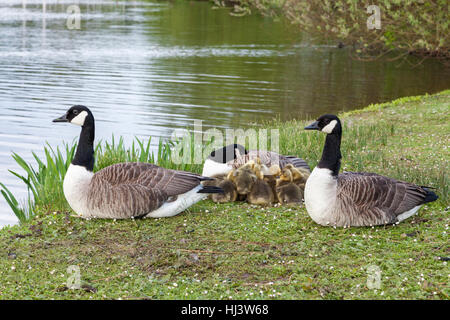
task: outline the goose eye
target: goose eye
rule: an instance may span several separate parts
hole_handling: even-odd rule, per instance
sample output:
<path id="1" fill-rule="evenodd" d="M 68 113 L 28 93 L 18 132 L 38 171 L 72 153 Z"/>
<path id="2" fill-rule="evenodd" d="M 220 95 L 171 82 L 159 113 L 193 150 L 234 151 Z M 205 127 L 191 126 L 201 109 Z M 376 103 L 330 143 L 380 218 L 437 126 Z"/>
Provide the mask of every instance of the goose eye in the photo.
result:
<path id="1" fill-rule="evenodd" d="M 73 114 L 76 115 L 79 113 L 78 110 L 73 110 Z"/>

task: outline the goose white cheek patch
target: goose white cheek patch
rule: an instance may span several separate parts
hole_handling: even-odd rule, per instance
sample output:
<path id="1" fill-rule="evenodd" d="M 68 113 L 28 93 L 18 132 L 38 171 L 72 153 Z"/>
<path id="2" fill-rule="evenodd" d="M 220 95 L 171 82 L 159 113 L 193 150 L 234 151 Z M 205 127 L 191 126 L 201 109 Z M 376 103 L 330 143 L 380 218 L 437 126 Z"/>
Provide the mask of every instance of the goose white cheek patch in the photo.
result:
<path id="1" fill-rule="evenodd" d="M 82 112 L 71 120 L 70 123 L 75 124 L 81 126 L 85 125 L 84 124 L 85 118 L 87 117 L 88 113 L 86 111 L 82 111 Z"/>
<path id="2" fill-rule="evenodd" d="M 321 131 L 326 133 L 329 134 L 333 131 L 337 123 L 337 121 L 336 120 L 332 120 L 329 124 L 324 127 Z"/>

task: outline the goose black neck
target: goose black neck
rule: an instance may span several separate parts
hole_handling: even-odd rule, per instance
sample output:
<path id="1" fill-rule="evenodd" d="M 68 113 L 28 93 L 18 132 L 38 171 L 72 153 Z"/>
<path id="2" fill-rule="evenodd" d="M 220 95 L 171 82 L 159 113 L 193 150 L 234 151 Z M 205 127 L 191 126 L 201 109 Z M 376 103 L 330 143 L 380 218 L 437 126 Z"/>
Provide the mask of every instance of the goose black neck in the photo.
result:
<path id="1" fill-rule="evenodd" d="M 94 146 L 93 146 L 95 135 L 95 128 L 94 121 L 89 121 L 87 118 L 85 125 L 83 125 L 80 136 L 76 152 L 72 162 L 73 165 L 77 165 L 85 167 L 89 171 L 93 172 L 94 162 Z"/>
<path id="2" fill-rule="evenodd" d="M 327 135 L 321 159 L 318 165 L 319 168 L 326 168 L 332 171 L 333 176 L 337 176 L 339 173 L 341 161 L 342 156 L 340 150 L 341 139 L 342 133 L 338 131 L 337 133 L 329 134 Z"/>

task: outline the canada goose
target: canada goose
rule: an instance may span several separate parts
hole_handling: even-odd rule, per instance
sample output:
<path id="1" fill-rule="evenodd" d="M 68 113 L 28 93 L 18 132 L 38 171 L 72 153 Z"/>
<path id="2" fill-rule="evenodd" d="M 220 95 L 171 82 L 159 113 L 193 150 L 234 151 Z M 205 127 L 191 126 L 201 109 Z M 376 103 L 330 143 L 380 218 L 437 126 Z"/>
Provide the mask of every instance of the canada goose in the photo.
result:
<path id="1" fill-rule="evenodd" d="M 233 169 L 238 169 L 249 161 L 260 157 L 263 171 L 264 175 L 271 174 L 266 171 L 273 165 L 276 164 L 282 168 L 286 165 L 290 163 L 297 167 L 305 168 L 310 171 L 310 169 L 306 162 L 302 159 L 294 156 L 286 156 L 270 151 L 253 150 L 247 151 L 242 145 L 236 144 L 232 144 L 225 147 L 212 151 L 211 153 L 205 161 L 203 168 L 202 175 L 205 176 L 211 177 L 218 174 L 228 174 Z"/>
<path id="2" fill-rule="evenodd" d="M 281 175 L 276 181 L 276 192 L 277 198 L 280 204 L 300 203 L 303 198 L 303 189 L 298 186 L 294 181 L 294 177 L 299 180 L 298 174 L 294 167 L 287 165 L 282 171 Z"/>
<path id="3" fill-rule="evenodd" d="M 269 184 L 264 178 L 264 176 L 261 170 L 261 164 L 257 163 L 260 161 L 257 162 L 253 167 L 254 172 L 256 177 L 256 179 L 251 187 L 250 191 L 247 196 L 247 201 L 252 204 L 263 205 L 268 205 L 274 202 L 274 195 L 272 187 Z"/>
<path id="4" fill-rule="evenodd" d="M 82 127 L 78 145 L 75 155 L 65 175 L 63 186 L 64 194 L 71 208 L 79 215 L 85 218 L 115 218 L 119 219 L 128 218 L 155 217 L 154 218 L 174 216 L 199 201 L 207 197 L 207 194 L 221 192 L 220 188 L 213 186 L 204 186 L 199 182 L 212 179 L 192 173 L 167 169 L 148 163 L 121 163 L 109 166 L 93 174 L 94 160 L 94 149 L 95 121 L 91 112 L 86 106 L 74 105 L 62 116 L 52 122 L 68 122 Z"/>
<path id="5" fill-rule="evenodd" d="M 222 189 L 224 193 L 214 193 L 211 198 L 213 202 L 220 203 L 233 202 L 237 200 L 238 195 L 236 186 L 235 185 L 231 179 L 231 176 L 232 172 L 230 172 L 228 176 L 222 179 L 218 180 L 216 186 Z"/>
<path id="6" fill-rule="evenodd" d="M 314 221 L 322 225 L 341 226 L 369 226 L 396 223 L 402 221 L 416 213 L 424 203 L 435 201 L 438 197 L 435 193 L 424 187 L 372 173 L 358 172 L 346 172 L 339 174 L 341 158 L 340 148 L 342 133 L 342 127 L 339 118 L 334 115 L 327 114 L 320 117 L 316 121 L 305 128 L 305 130 L 318 130 L 327 134 L 321 160 L 314 169 L 306 182 L 305 191 L 305 203 L 308 213 Z"/>

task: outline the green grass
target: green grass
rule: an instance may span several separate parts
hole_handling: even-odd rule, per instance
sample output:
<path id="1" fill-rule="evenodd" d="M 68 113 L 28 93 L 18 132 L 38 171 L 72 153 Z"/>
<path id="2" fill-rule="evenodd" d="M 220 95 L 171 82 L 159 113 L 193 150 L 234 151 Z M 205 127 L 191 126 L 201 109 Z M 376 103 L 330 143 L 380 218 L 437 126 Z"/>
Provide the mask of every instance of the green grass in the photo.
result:
<path id="1" fill-rule="evenodd" d="M 343 170 L 371 171 L 435 188 L 441 199 L 424 207 L 418 215 L 398 225 L 367 228 L 328 228 L 317 225 L 309 218 L 304 207 L 259 207 L 241 203 L 218 205 L 208 201 L 201 202 L 174 218 L 137 220 L 84 220 L 74 217 L 66 204 L 46 200 L 35 205 L 32 219 L 23 221 L 20 225 L 0 230 L 0 299 L 24 298 L 87 299 L 127 299 L 138 298 L 161 299 L 296 299 L 448 299 L 450 292 L 448 284 L 450 274 L 446 261 L 440 259 L 449 256 L 448 235 L 448 184 L 450 117 L 450 89 L 435 95 L 400 99 L 396 101 L 341 115 L 345 126 L 342 146 Z M 312 167 L 316 165 L 322 149 L 324 136 L 317 132 L 306 132 L 301 130 L 307 122 L 294 120 L 286 123 L 275 122 L 264 126 L 280 129 L 280 152 L 303 156 Z M 97 150 L 98 159 L 96 169 L 113 163 L 143 157 L 169 167 L 170 155 L 161 153 L 151 158 L 146 144 L 138 144 L 128 150 L 120 141 L 101 145 Z M 66 289 L 68 275 L 67 268 L 72 265 L 79 266 L 83 288 Z M 369 289 L 367 269 L 376 265 L 381 271 L 381 289 Z M 47 192 L 61 198 L 60 190 L 55 183 Z M 192 166 L 189 170 L 198 172 L 201 166 Z M 65 154 L 57 163 L 64 163 Z"/>

